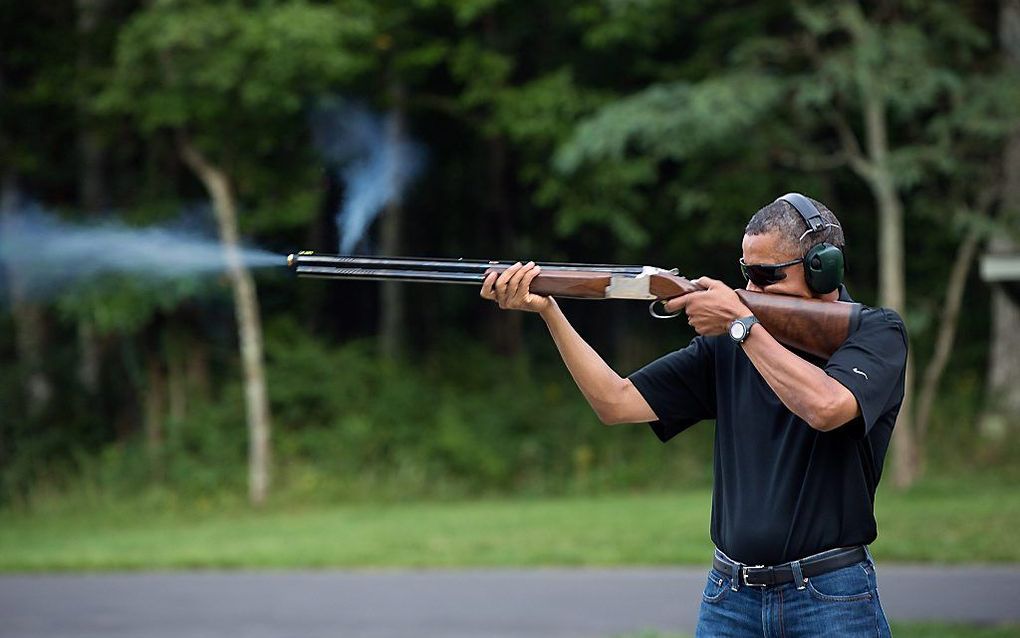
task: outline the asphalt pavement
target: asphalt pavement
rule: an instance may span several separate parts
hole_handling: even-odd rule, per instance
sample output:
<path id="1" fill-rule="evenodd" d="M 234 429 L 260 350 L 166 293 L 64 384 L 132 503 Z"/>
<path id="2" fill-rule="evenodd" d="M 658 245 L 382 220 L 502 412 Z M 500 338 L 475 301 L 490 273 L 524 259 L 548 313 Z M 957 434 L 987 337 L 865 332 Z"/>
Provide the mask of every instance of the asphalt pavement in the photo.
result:
<path id="1" fill-rule="evenodd" d="M 458 638 L 599 637 L 649 630 L 692 633 L 707 570 L 696 568 L 556 569 L 524 570 L 316 571 L 263 571 L 8 575 L 0 576 L 0 637 L 37 638 L 201 638 L 217 636 L 270 637 Z M 1020 566 L 983 567 L 879 566 L 879 592 L 891 620 L 933 620 L 987 624 L 1020 623 Z"/>

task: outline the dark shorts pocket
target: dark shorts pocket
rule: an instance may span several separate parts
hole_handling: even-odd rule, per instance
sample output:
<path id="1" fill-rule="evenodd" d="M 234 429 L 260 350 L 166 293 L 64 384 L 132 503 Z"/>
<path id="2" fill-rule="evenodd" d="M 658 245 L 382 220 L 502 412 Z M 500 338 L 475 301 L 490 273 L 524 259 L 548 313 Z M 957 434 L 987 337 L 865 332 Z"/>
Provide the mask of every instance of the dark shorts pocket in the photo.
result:
<path id="1" fill-rule="evenodd" d="M 730 587 L 729 579 L 714 569 L 709 572 L 703 595 L 704 602 L 709 603 L 714 603 L 720 601 L 726 594 Z"/>
<path id="2" fill-rule="evenodd" d="M 870 601 L 874 596 L 874 589 L 871 568 L 868 563 L 863 562 L 810 578 L 807 583 L 807 590 L 813 598 L 824 602 L 847 603 Z"/>

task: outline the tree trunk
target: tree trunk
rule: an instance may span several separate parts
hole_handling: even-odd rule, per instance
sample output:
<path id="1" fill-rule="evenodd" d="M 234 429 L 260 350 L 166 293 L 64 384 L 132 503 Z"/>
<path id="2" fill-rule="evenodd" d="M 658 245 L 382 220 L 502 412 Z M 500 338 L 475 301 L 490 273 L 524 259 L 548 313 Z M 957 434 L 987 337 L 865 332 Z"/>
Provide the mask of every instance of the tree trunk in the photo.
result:
<path id="1" fill-rule="evenodd" d="M 388 360 L 395 361 L 403 356 L 406 345 L 405 290 L 404 284 L 397 282 L 381 282 L 380 287 L 380 322 L 379 345 L 381 355 Z M 382 216 L 380 246 L 383 255 L 402 255 L 403 200 L 399 189 L 394 189 L 394 197 L 387 206 Z M 386 127 L 389 147 L 397 149 L 405 137 L 406 117 L 406 99 L 404 87 L 400 80 L 392 80 L 389 88 L 392 104 Z M 395 174 L 391 179 L 399 179 Z"/>
<path id="2" fill-rule="evenodd" d="M 210 396 L 210 388 L 208 364 L 208 353 L 205 346 L 202 342 L 189 339 L 189 344 L 187 350 L 187 358 L 185 363 L 186 393 L 199 401 L 207 401 Z"/>
<path id="3" fill-rule="evenodd" d="M 486 138 L 487 168 L 487 180 L 485 198 L 485 213 L 494 223 L 489 232 L 495 232 L 496 255 L 487 256 L 491 259 L 515 259 L 526 260 L 531 257 L 514 254 L 517 249 L 513 220 L 513 209 L 509 202 L 510 194 L 507 182 L 508 149 L 505 136 L 499 133 L 493 133 Z M 523 349 L 523 312 L 493 312 L 489 330 L 489 338 L 496 352 L 508 356 L 517 356 Z M 489 11 L 481 18 L 485 45 L 494 50 L 498 49 L 500 37 L 500 26 L 494 11 Z"/>
<path id="4" fill-rule="evenodd" d="M 870 169 L 865 176 L 878 204 L 879 230 L 878 234 L 879 252 L 879 289 L 880 305 L 896 311 L 902 317 L 906 317 L 903 221 L 904 211 L 888 165 L 888 138 L 885 105 L 877 86 L 862 87 L 867 147 Z M 905 394 L 893 434 L 892 448 L 893 456 L 893 482 L 897 487 L 906 488 L 914 483 L 919 473 L 918 453 L 914 428 L 912 404 L 913 386 L 913 353 L 908 353 L 906 364 Z"/>
<path id="5" fill-rule="evenodd" d="M 507 152 L 505 139 L 499 135 L 494 135 L 487 140 L 487 153 L 488 187 L 486 197 L 486 216 L 496 223 L 489 228 L 496 232 L 495 243 L 497 252 L 503 253 L 488 257 L 492 259 L 518 259 L 525 261 L 528 257 L 515 255 L 515 246 L 512 216 L 508 202 L 508 192 L 506 181 Z M 496 352 L 506 356 L 516 356 L 521 352 L 523 343 L 522 335 L 523 321 L 523 313 L 501 311 L 492 315 L 492 322 L 489 327 L 490 340 Z"/>
<path id="6" fill-rule="evenodd" d="M 635 307 L 625 303 L 617 303 L 606 309 L 610 314 L 611 327 L 610 336 L 611 342 L 610 346 L 615 353 L 613 360 L 613 368 L 621 374 L 628 374 L 658 356 L 654 348 L 650 347 L 647 337 L 647 331 L 635 330 L 635 319 L 640 322 L 645 320 L 647 313 L 643 316 L 635 311 Z"/>
<path id="7" fill-rule="evenodd" d="M 903 264 L 902 221 L 902 206 L 894 193 L 891 198 L 879 197 L 880 291 L 880 305 L 894 310 L 902 317 L 906 317 Z M 913 419 L 913 353 L 911 349 L 907 355 L 904 385 L 904 397 L 894 428 L 892 440 L 893 466 L 893 483 L 900 488 L 907 488 L 915 482 L 919 475 L 919 457 Z M 899 243 L 892 241 L 891 237 L 899 237 Z M 899 273 L 892 272 L 898 263 Z"/>
<path id="8" fill-rule="evenodd" d="M 42 308 L 30 300 L 28 286 L 18 271 L 18 265 L 8 265 L 6 270 L 9 298 L 15 333 L 15 346 L 23 376 L 28 416 L 37 416 L 47 409 L 53 396 L 53 388 L 44 366 L 45 324 Z M 19 203 L 15 176 L 7 172 L 0 187 L 0 223 L 13 224 Z"/>
<path id="9" fill-rule="evenodd" d="M 992 291 L 992 320 L 985 410 L 979 421 L 981 434 L 994 438 L 1002 438 L 1010 427 L 1020 427 L 1020 355 L 1020 307 L 997 285 Z M 1005 223 L 1016 229 L 1020 217 L 1020 131 L 1013 133 L 1007 142 L 1003 158 L 1003 172 L 1002 205 Z M 1015 69 L 1020 69 L 1020 0 L 1003 0 L 1000 11 L 1000 41 L 1007 63 Z M 989 252 L 1014 253 L 1018 246 L 1004 234 L 992 238 L 988 247 Z"/>
<path id="10" fill-rule="evenodd" d="M 931 411 L 941 377 L 949 360 L 956 335 L 962 301 L 966 287 L 967 276 L 979 246 L 980 234 L 977 229 L 971 228 L 958 248 L 947 286 L 945 298 L 943 303 L 935 349 L 926 369 L 919 392 L 916 426 L 918 448 L 924 450 L 925 446 Z M 920 460 L 923 466 L 925 456 L 921 455 Z"/>
<path id="11" fill-rule="evenodd" d="M 982 436 L 995 440 L 1003 438 L 1010 430 L 1020 427 L 1020 338 L 1020 307 L 1000 286 L 993 286 L 991 304 L 991 332 L 985 408 L 979 419 L 979 431 Z M 990 240 L 988 247 L 989 252 L 1016 252 L 1018 246 L 1007 237 L 997 236 Z M 1015 139 L 1010 143 L 1019 145 Z"/>
<path id="12" fill-rule="evenodd" d="M 78 121 L 78 149 L 80 161 L 78 175 L 79 201 L 87 212 L 100 212 L 106 205 L 106 187 L 103 169 L 106 151 L 102 135 L 92 114 L 89 103 L 91 97 L 89 89 L 78 97 L 77 109 Z M 77 70 L 80 76 L 89 80 L 95 71 L 95 63 L 92 48 L 98 23 L 107 0 L 76 0 L 78 41 L 77 62 Z"/>
<path id="13" fill-rule="evenodd" d="M 156 459 L 164 438 L 163 425 L 165 416 L 166 396 L 165 376 L 162 362 L 157 354 L 158 348 L 149 351 L 146 355 L 146 372 L 145 391 L 143 405 L 143 425 L 147 452 L 152 460 Z"/>
<path id="14" fill-rule="evenodd" d="M 91 91 L 87 89 L 79 95 L 77 107 L 78 123 L 77 129 L 78 137 L 77 142 L 79 158 L 78 181 L 78 200 L 84 211 L 95 214 L 102 211 L 107 203 L 107 190 L 104 174 L 106 147 L 97 122 L 90 109 Z M 95 71 L 95 61 L 92 49 L 96 31 L 106 0 L 76 0 L 78 41 L 77 66 L 79 77 L 89 79 Z M 78 318 L 78 337 L 79 349 L 78 380 L 87 391 L 94 394 L 98 390 L 100 373 L 101 351 L 97 334 L 93 322 L 87 318 Z"/>
<path id="15" fill-rule="evenodd" d="M 179 329 L 174 328 L 172 324 L 165 330 L 165 348 L 167 380 L 168 414 L 171 427 L 185 418 L 187 411 L 187 388 L 185 350 L 186 339 Z M 170 321 L 174 321 L 171 316 Z"/>
<path id="16" fill-rule="evenodd" d="M 249 500 L 255 506 L 265 502 L 270 483 L 270 439 L 271 421 L 265 377 L 263 355 L 263 344 L 257 296 L 251 273 L 243 262 L 240 251 L 236 197 L 228 178 L 222 169 L 211 164 L 184 133 L 179 135 L 179 146 L 182 158 L 203 183 L 211 197 L 223 246 L 234 298 L 242 366 L 249 441 Z"/>
<path id="17" fill-rule="evenodd" d="M 77 375 L 79 383 L 90 393 L 94 394 L 98 391 L 101 370 L 102 350 L 100 346 L 100 338 L 92 321 L 86 318 L 78 318 L 78 339 L 79 359 Z"/>

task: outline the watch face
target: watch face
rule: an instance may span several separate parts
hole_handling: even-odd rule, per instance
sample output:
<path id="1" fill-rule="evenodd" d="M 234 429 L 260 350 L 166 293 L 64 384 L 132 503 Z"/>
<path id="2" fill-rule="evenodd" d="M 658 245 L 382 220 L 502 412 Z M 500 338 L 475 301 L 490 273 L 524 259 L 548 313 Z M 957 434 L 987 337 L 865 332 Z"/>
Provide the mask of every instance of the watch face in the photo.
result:
<path id="1" fill-rule="evenodd" d="M 741 341 L 746 333 L 746 328 L 743 323 L 736 321 L 730 325 L 729 330 L 729 335 L 733 340 L 737 341 Z"/>

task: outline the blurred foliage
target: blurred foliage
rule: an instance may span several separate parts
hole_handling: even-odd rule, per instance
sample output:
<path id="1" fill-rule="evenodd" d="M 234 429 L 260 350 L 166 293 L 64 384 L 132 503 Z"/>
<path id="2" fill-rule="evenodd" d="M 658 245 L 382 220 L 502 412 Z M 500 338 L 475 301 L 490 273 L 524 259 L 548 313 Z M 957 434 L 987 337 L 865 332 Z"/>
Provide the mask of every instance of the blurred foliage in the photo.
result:
<path id="1" fill-rule="evenodd" d="M 135 114 L 142 129 L 195 125 L 216 126 L 214 138 L 231 137 L 256 149 L 273 147 L 279 142 L 265 135 L 267 131 L 249 128 L 242 115 L 253 114 L 266 119 L 298 113 L 309 96 L 359 71 L 367 62 L 364 55 L 357 55 L 355 46 L 364 47 L 370 29 L 363 6 L 318 6 L 301 2 L 268 2 L 246 6 L 240 2 L 159 2 L 137 14 L 120 30 L 114 69 L 106 91 L 98 98 L 98 107 Z"/>
<path id="2" fill-rule="evenodd" d="M 564 493 L 666 486 L 671 483 L 706 484 L 710 476 L 711 424 L 690 438 L 681 454 L 648 444 L 648 433 L 631 428 L 604 429 L 562 374 L 532 375 L 523 361 L 499 361 L 475 345 L 432 354 L 418 365 L 386 363 L 375 356 L 373 342 L 361 341 L 326 349 L 291 320 L 281 319 L 267 328 L 269 386 L 277 433 L 276 449 L 282 490 L 305 499 L 436 496 L 488 493 Z M 241 400 L 237 382 L 229 384 L 218 399 L 201 406 L 185 419 L 168 424 L 166 441 L 156 460 L 139 444 L 107 448 L 102 455 L 84 461 L 82 480 L 92 482 L 99 491 L 141 491 L 154 482 L 195 498 L 244 485 L 246 456 L 243 416 L 233 407 Z"/>
<path id="3" fill-rule="evenodd" d="M 328 348 L 285 317 L 267 327 L 269 389 L 275 418 L 275 450 L 280 493 L 301 502 L 385 499 L 442 498 L 513 493 L 537 495 L 582 494 L 711 485 L 713 424 L 703 423 L 686 434 L 682 445 L 661 446 L 644 426 L 602 426 L 566 376 L 556 368 L 535 367 L 523 359 L 504 360 L 471 343 L 434 351 L 418 363 L 388 363 L 376 357 L 374 342 L 363 340 Z M 239 382 L 228 382 L 219 395 L 197 405 L 183 420 L 167 422 L 165 443 L 155 453 L 137 439 L 103 447 L 99 454 L 76 454 L 73 466 L 44 468 L 31 462 L 10 464 L 2 470 L 6 483 L 25 487 L 20 503 L 31 503 L 35 493 L 103 494 L 107 497 L 136 499 L 159 487 L 195 502 L 243 492 L 246 479 L 246 443 Z M 1020 454 L 1020 439 L 985 442 L 958 426 L 979 408 L 981 389 L 976 375 L 965 375 L 938 401 L 931 433 L 930 472 L 935 476 L 974 476 L 992 470 L 998 482 L 1020 482 L 1020 469 L 1009 461 Z M 31 446 L 19 457 L 29 462 L 35 455 Z M 33 436 L 34 446 L 45 447 L 47 440 Z"/>
<path id="4" fill-rule="evenodd" d="M 204 192 L 178 159 L 176 134 L 185 132 L 231 174 L 242 205 L 240 226 L 251 243 L 282 252 L 335 247 L 334 215 L 343 192 L 311 148 L 308 108 L 324 95 L 342 95 L 385 111 L 404 99 L 408 131 L 429 150 L 429 168 L 404 198 L 405 254 L 652 264 L 741 284 L 736 266 L 742 228 L 753 211 L 782 192 L 805 190 L 833 207 L 848 234 L 850 293 L 867 304 L 877 301 L 875 201 L 842 151 L 845 133 L 862 131 L 864 86 L 888 98 L 894 173 L 907 206 L 908 317 L 919 366 L 929 358 L 952 256 L 966 227 L 1017 235 L 1016 215 L 992 221 L 974 214 L 972 202 L 996 165 L 1020 98 L 1020 81 L 1001 64 L 996 8 L 981 2 L 754 2 L 579 0 L 523 3 L 504 0 L 322 1 L 101 0 L 30 3 L 0 0 L 0 177 L 44 205 L 85 223 L 103 217 L 83 205 L 84 175 L 99 175 L 106 206 L 134 224 L 162 223 L 194 208 Z M 259 278 L 280 489 L 304 497 L 367 497 L 643 488 L 709 480 L 711 424 L 661 447 L 643 428 L 601 428 L 564 371 L 536 317 L 506 323 L 463 287 L 407 287 L 409 359 L 382 362 L 369 339 L 378 331 L 378 287 L 368 283 L 299 282 L 268 272 Z M 246 447 L 232 310 L 223 282 L 188 280 L 150 285 L 118 280 L 80 286 L 41 310 L 39 352 L 56 398 L 36 413 L 24 393 L 28 369 L 7 298 L 0 305 L 0 502 L 25 501 L 34 491 L 85 484 L 116 493 L 161 485 L 191 495 L 243 489 Z M 1016 441 L 982 441 L 972 423 L 981 406 L 988 347 L 988 289 L 971 272 L 958 341 L 932 423 L 928 464 L 931 471 L 968 472 L 980 466 L 1013 471 Z M 684 325 L 649 324 L 643 313 L 596 303 L 567 306 L 581 333 L 623 374 L 689 339 Z M 90 159 L 81 147 L 91 134 L 103 151 Z M 506 352 L 507 331 L 519 331 L 516 352 Z M 99 378 L 83 382 L 90 360 Z"/>

